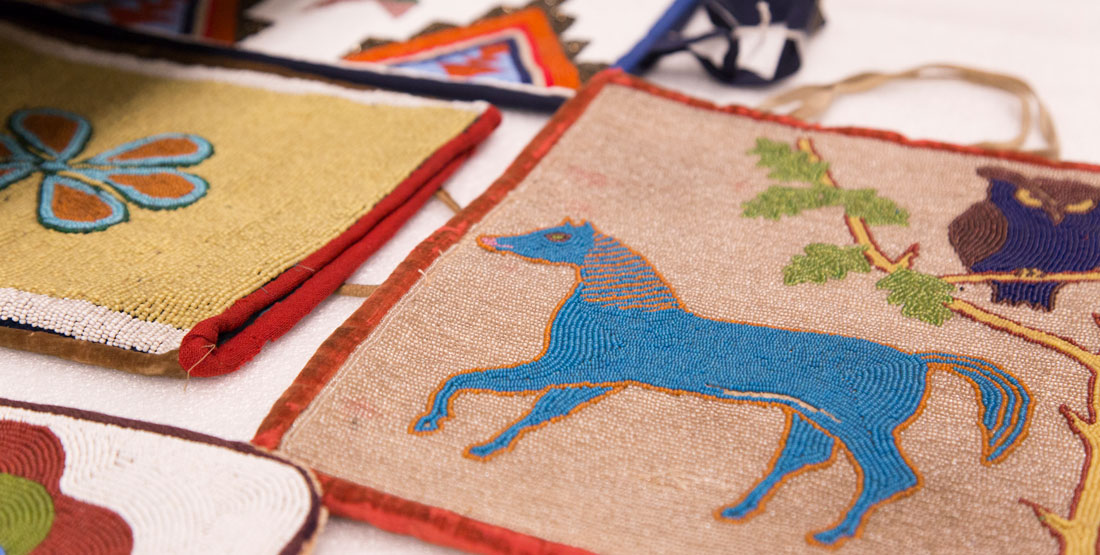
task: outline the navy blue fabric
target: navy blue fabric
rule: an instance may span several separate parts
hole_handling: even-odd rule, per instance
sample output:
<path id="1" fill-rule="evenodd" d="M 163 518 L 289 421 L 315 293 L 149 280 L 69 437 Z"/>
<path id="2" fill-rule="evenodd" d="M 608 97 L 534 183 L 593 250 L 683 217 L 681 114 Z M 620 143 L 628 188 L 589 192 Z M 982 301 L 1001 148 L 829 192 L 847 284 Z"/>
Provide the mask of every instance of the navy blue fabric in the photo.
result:
<path id="1" fill-rule="evenodd" d="M 663 40 L 654 45 L 645 63 L 650 66 L 663 56 L 686 50 L 692 53 L 709 74 L 724 82 L 740 85 L 766 85 L 789 76 L 801 68 L 801 57 L 797 43 L 792 39 L 787 39 L 779 57 L 775 74 L 770 79 L 737 65 L 740 49 L 739 40 L 733 35 L 736 27 L 759 26 L 762 22 L 757 0 L 704 0 L 703 7 L 716 29 L 700 36 L 685 37 L 676 32 L 668 33 Z M 818 0 L 765 0 L 771 14 L 771 24 L 784 23 L 788 29 L 802 31 L 810 35 L 825 23 Z M 720 63 L 691 51 L 690 45 L 717 37 L 723 38 L 728 42 L 727 50 Z"/>
<path id="2" fill-rule="evenodd" d="M 645 61 L 650 52 L 667 34 L 679 31 L 686 23 L 698 7 L 700 0 L 676 0 L 642 39 L 626 54 L 612 65 L 630 73 L 638 73 L 647 66 Z"/>

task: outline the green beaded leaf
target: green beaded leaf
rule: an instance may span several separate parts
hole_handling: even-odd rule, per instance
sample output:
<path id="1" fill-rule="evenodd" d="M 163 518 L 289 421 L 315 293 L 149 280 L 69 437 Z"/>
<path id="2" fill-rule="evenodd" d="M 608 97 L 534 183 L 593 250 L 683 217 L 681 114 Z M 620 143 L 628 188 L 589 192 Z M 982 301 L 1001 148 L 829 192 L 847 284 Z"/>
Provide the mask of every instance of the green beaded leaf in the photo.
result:
<path id="1" fill-rule="evenodd" d="M 891 200 L 879 196 L 874 189 L 845 190 L 827 185 L 825 178 L 828 171 L 828 162 L 811 160 L 811 154 L 794 148 L 789 144 L 764 138 L 757 138 L 756 147 L 748 153 L 759 155 L 758 166 L 772 169 L 768 177 L 782 181 L 798 181 L 810 184 L 809 188 L 773 185 L 753 199 L 742 204 L 743 217 L 761 217 L 777 220 L 782 216 L 795 216 L 806 210 L 843 205 L 846 215 L 862 219 L 869 225 L 895 225 L 908 226 L 908 213 Z"/>
<path id="2" fill-rule="evenodd" d="M 819 185 L 808 188 L 799 188 L 773 185 L 753 199 L 742 204 L 743 217 L 761 217 L 776 220 L 785 215 L 792 216 L 797 215 L 803 211 L 832 206 L 843 206 L 847 215 L 863 219 L 869 225 L 895 225 L 908 226 L 908 213 L 890 200 L 879 196 L 871 189 L 846 190 L 827 186 Z"/>
<path id="3" fill-rule="evenodd" d="M 902 306 L 902 315 L 935 325 L 940 326 L 952 317 L 952 312 L 944 305 L 953 301 L 952 296 L 948 294 L 956 289 L 953 285 L 935 276 L 903 268 L 896 271 L 877 282 L 876 288 L 892 291 L 887 298 L 888 303 Z"/>
<path id="4" fill-rule="evenodd" d="M 828 163 L 823 161 L 812 161 L 809 153 L 793 149 L 789 144 L 761 137 L 756 139 L 756 147 L 747 152 L 759 155 L 758 167 L 766 167 L 772 170 L 767 177 L 783 181 L 799 181 L 811 184 L 820 184 L 828 171 Z"/>
<path id="5" fill-rule="evenodd" d="M 863 219 L 869 225 L 891 225 L 908 226 L 908 212 L 896 205 L 892 200 L 878 196 L 876 191 L 872 189 L 857 189 L 855 190 L 841 190 L 842 195 L 839 202 L 844 206 L 846 215 Z"/>
<path id="6" fill-rule="evenodd" d="M 816 243 L 808 245 L 804 249 L 805 255 L 794 255 L 789 264 L 783 269 L 784 285 L 795 285 L 808 282 L 824 283 L 829 279 L 844 279 L 848 272 L 869 273 L 872 268 L 863 253 L 867 247 L 862 245 L 843 248 L 827 244 Z"/>
<path id="7" fill-rule="evenodd" d="M 829 206 L 834 206 L 838 204 L 841 196 L 839 189 L 825 186 L 817 186 L 810 188 L 798 188 L 773 185 L 753 199 L 742 203 L 743 217 L 763 217 L 769 219 L 778 220 L 783 215 L 792 216 L 797 215 L 803 211 Z"/>
<path id="8" fill-rule="evenodd" d="M 10 555 L 21 555 L 28 554 L 46 538 L 52 526 L 55 515 L 53 501 L 50 495 L 42 485 L 24 478 L 5 473 L 0 473 L 0 551 Z"/>

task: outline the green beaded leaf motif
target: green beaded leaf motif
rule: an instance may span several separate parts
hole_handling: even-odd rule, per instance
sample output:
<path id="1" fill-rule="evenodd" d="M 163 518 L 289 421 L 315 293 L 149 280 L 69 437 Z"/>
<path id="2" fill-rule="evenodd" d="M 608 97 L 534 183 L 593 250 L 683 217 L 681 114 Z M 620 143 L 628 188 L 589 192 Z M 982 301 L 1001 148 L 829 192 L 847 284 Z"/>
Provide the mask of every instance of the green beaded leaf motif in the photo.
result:
<path id="1" fill-rule="evenodd" d="M 844 279 L 849 272 L 869 273 L 872 268 L 864 256 L 865 246 L 839 247 L 833 245 L 818 243 L 807 245 L 804 249 L 805 255 L 794 255 L 789 264 L 783 269 L 784 285 L 795 285 L 807 282 L 824 283 L 829 279 Z"/>
<path id="2" fill-rule="evenodd" d="M 908 212 L 896 205 L 893 201 L 881 197 L 872 189 L 843 190 L 823 185 L 816 185 L 809 188 L 800 188 L 781 186 L 772 186 L 752 200 L 743 203 L 742 208 L 744 217 L 760 217 L 777 220 L 782 216 L 795 216 L 806 210 L 843 205 L 846 215 L 863 219 L 868 225 L 908 225 Z"/>
<path id="3" fill-rule="evenodd" d="M 810 153 L 794 150 L 786 143 L 765 138 L 757 138 L 755 147 L 748 153 L 759 155 L 757 166 L 770 168 L 769 178 L 785 182 L 794 181 L 816 184 L 821 183 L 829 168 L 828 163 L 821 161 L 812 161 Z"/>
<path id="4" fill-rule="evenodd" d="M 55 514 L 52 498 L 43 486 L 25 478 L 5 473 L 0 473 L 0 552 L 9 555 L 21 555 L 29 553 L 46 537 L 52 526 Z"/>
<path id="5" fill-rule="evenodd" d="M 892 291 L 887 298 L 888 303 L 902 306 L 902 315 L 915 318 L 934 325 L 939 326 L 951 318 L 953 313 L 944 305 L 953 301 L 952 296 L 948 294 L 956 289 L 953 285 L 937 277 L 908 269 L 899 269 L 879 281 L 875 287 Z"/>
<path id="6" fill-rule="evenodd" d="M 831 185 L 827 180 L 828 163 L 820 161 L 812 161 L 809 153 L 795 150 L 785 143 L 758 138 L 755 148 L 748 152 L 760 155 L 758 166 L 772 169 L 767 177 L 783 181 L 799 181 L 809 184 L 810 188 L 773 185 L 753 199 L 742 204 L 743 217 L 761 217 L 776 220 L 783 216 L 795 216 L 804 211 L 826 207 L 843 206 L 846 215 L 862 219 L 869 225 L 892 225 L 907 226 L 909 214 L 891 200 L 881 197 L 872 189 L 841 189 Z"/>

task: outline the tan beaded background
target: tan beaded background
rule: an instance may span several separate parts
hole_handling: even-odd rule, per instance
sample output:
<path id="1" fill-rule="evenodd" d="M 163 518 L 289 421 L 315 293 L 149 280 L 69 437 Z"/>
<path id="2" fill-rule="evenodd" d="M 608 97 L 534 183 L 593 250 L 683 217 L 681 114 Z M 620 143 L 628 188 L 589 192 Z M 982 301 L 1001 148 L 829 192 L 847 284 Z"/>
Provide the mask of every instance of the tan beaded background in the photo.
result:
<path id="1" fill-rule="evenodd" d="M 513 450 L 481 463 L 461 456 L 465 447 L 488 439 L 528 410 L 535 398 L 466 394 L 453 400 L 453 415 L 436 434 L 417 436 L 407 432 L 442 379 L 463 370 L 516 363 L 537 357 L 551 313 L 573 284 L 573 271 L 488 252 L 473 243 L 479 234 L 514 234 L 559 223 L 563 218 L 586 219 L 647 257 L 678 293 L 688 309 L 703 316 L 844 334 L 888 343 L 908 351 L 946 351 L 986 358 L 1002 365 L 1030 388 L 1035 407 L 1028 437 L 1000 465 L 982 466 L 978 403 L 969 383 L 949 373 L 933 372 L 924 414 L 900 434 L 900 445 L 925 481 L 921 490 L 871 511 L 861 536 L 840 548 L 845 553 L 973 552 L 1054 553 L 1058 545 L 1019 499 L 1025 498 L 1066 514 L 1085 454 L 1057 409 L 1061 405 L 1085 411 L 1088 374 L 1083 367 L 1056 353 L 957 316 L 938 327 L 902 316 L 875 284 L 883 274 L 856 274 L 824 284 L 783 285 L 782 268 L 809 243 L 852 244 L 840 208 L 825 208 L 778 221 L 741 217 L 741 204 L 774 183 L 749 151 L 759 136 L 789 142 L 809 136 L 843 189 L 872 188 L 910 211 L 909 227 L 874 226 L 881 249 L 895 257 L 917 241 L 921 243 L 915 269 L 934 274 L 965 272 L 946 237 L 949 221 L 986 195 L 987 182 L 974 169 L 992 163 L 1029 175 L 1056 175 L 1100 185 L 1098 175 L 909 147 L 877 140 L 811 132 L 695 108 L 629 88 L 609 84 L 522 183 L 456 246 L 443 255 L 353 354 L 284 438 L 280 450 L 324 472 L 406 498 L 546 539 L 601 552 L 755 553 L 822 552 L 805 541 L 806 533 L 830 527 L 851 502 L 858 486 L 852 466 L 842 454 L 831 466 L 796 476 L 780 486 L 761 514 L 743 523 L 717 521 L 711 512 L 740 499 L 764 474 L 780 440 L 784 418 L 779 408 L 729 404 L 632 388 L 522 437 Z M 1090 317 L 1100 286 L 1083 284 L 1064 287 L 1053 313 L 990 304 L 988 285 L 967 286 L 958 296 L 1003 315 L 1069 336 L 1093 351 L 1100 347 L 1100 333 Z"/>
<path id="2" fill-rule="evenodd" d="M 423 160 L 460 133 L 480 114 L 474 109 L 444 106 L 374 105 L 316 94 L 291 94 L 217 82 L 167 79 L 68 61 L 34 52 L 9 40 L 0 40 L 0 118 L 5 120 L 15 109 L 46 106 L 75 112 L 90 121 L 92 134 L 78 161 L 139 138 L 162 133 L 194 133 L 213 143 L 214 155 L 187 170 L 207 180 L 210 192 L 192 205 L 176 210 L 147 210 L 130 204 L 130 221 L 90 234 L 66 234 L 44 228 L 36 219 L 39 173 L 7 186 L 0 195 L 0 286 L 56 297 L 85 300 L 145 320 L 185 329 L 222 311 L 339 235 L 409 175 Z"/>

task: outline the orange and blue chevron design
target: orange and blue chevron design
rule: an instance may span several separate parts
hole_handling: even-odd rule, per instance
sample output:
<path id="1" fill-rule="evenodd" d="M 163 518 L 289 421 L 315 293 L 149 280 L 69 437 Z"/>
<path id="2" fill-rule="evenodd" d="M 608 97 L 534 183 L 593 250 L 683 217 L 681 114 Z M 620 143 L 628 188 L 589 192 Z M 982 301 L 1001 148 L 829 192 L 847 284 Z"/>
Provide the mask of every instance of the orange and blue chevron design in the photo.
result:
<path id="1" fill-rule="evenodd" d="M 578 70 L 568 58 L 554 30 L 542 9 L 531 7 L 501 16 L 488 18 L 469 26 L 454 28 L 427 34 L 405 42 L 393 43 L 350 54 L 344 58 L 349 61 L 378 63 L 450 77 L 473 77 L 548 87 L 579 88 L 580 82 Z"/>

